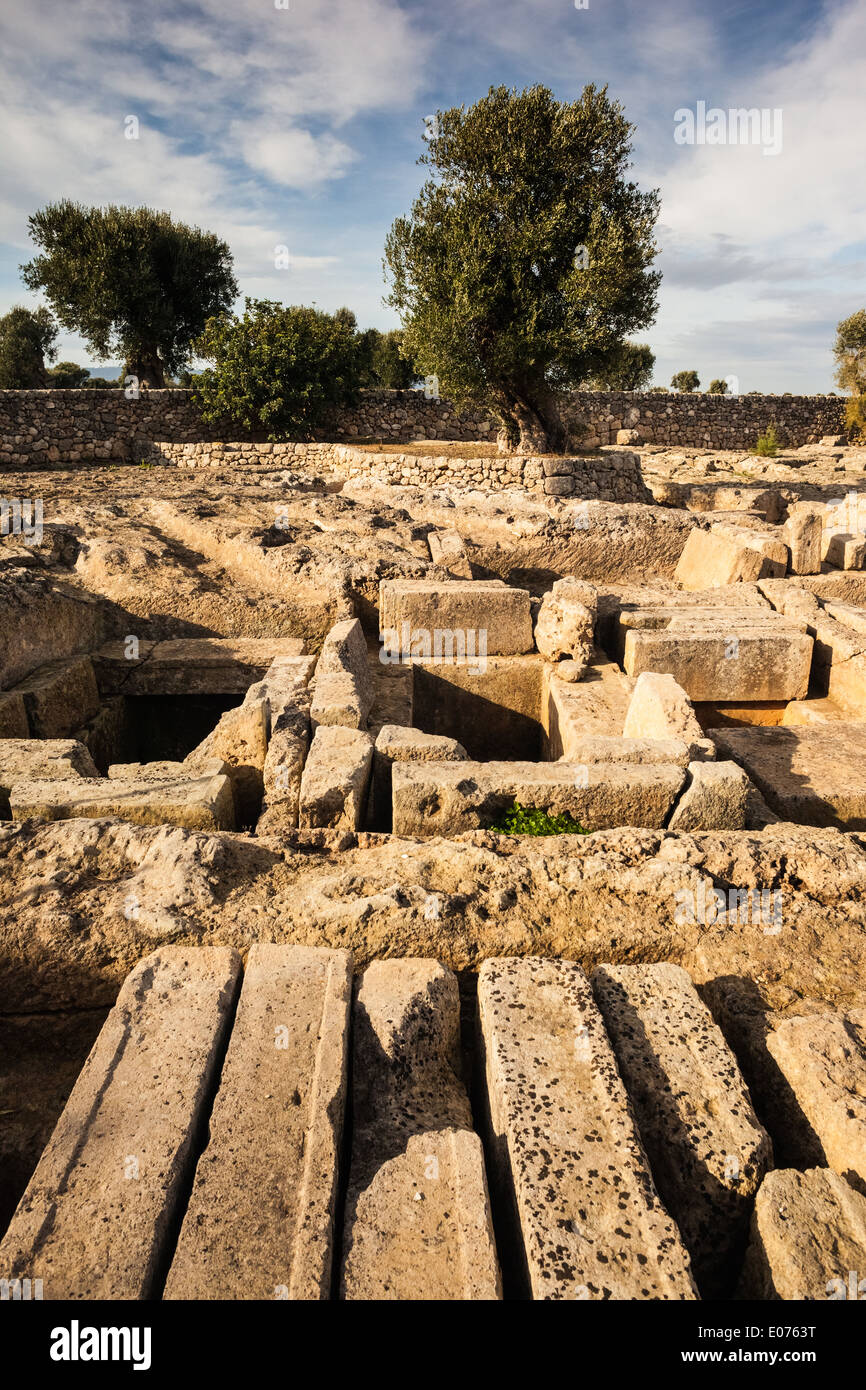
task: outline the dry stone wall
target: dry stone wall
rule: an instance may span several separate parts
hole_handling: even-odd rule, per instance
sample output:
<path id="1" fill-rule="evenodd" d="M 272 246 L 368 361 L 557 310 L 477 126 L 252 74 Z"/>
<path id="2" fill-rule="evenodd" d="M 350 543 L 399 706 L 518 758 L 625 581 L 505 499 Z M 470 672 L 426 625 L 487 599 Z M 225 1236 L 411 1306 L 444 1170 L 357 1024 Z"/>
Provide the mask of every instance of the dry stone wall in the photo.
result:
<path id="1" fill-rule="evenodd" d="M 176 447 L 234 441 L 233 448 L 262 441 L 232 425 L 204 425 L 189 390 L 142 391 L 137 399 L 128 399 L 123 390 L 0 391 L 0 470 L 110 460 L 127 463 L 155 457 L 176 461 Z M 616 443 L 619 429 L 635 430 L 638 437 L 631 441 L 693 447 L 752 449 L 759 434 L 772 422 L 782 441 L 796 447 L 844 429 L 844 398 L 838 397 L 677 395 L 669 393 L 575 392 L 569 412 L 585 424 L 584 449 Z M 447 400 L 427 400 L 422 391 L 362 391 L 358 405 L 337 413 L 319 440 L 404 442 L 422 438 L 468 441 L 492 439 L 496 433 L 496 422 L 484 411 L 473 407 L 460 412 Z M 198 457 L 199 450 L 183 450 L 183 460 Z"/>

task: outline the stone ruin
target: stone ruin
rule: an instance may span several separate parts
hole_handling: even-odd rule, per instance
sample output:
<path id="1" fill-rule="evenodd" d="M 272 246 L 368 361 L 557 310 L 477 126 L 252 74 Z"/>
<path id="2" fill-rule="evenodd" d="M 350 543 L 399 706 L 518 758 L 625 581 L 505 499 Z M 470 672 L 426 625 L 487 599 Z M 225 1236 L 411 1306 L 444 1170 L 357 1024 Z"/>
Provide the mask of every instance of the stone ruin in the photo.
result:
<path id="1" fill-rule="evenodd" d="M 1 1296 L 95 1299 L 814 1299 L 848 1297 L 849 1271 L 866 1271 L 866 520 L 865 452 L 831 439 L 770 460 L 646 447 L 632 455 L 644 502 L 616 502 L 527 488 L 431 486 L 300 454 L 292 469 L 265 451 L 229 468 L 87 468 L 7 475 L 0 554 L 0 1112 Z M 569 817 L 581 833 L 517 835 L 502 828 L 515 803 L 539 819 Z"/>

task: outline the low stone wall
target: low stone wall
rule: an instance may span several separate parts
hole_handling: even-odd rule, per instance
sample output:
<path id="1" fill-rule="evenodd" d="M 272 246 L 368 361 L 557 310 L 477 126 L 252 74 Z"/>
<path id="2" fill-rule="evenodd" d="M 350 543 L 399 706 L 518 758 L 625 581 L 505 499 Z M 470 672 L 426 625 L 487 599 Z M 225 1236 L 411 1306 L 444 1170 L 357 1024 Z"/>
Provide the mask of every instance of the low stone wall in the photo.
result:
<path id="1" fill-rule="evenodd" d="M 465 489 L 480 487 L 489 490 L 517 487 L 545 495 L 617 502 L 637 502 L 652 503 L 653 499 L 643 480 L 639 455 L 631 451 L 610 449 L 594 455 L 567 458 L 508 456 L 465 458 L 394 453 L 379 453 L 348 446 L 334 445 L 333 462 L 338 469 L 351 477 L 367 474 L 396 485 L 433 487 L 444 484 Z"/>
<path id="2" fill-rule="evenodd" d="M 83 390 L 0 391 L 0 469 L 53 466 L 107 460 L 129 463 L 153 455 L 153 445 L 162 447 L 164 457 L 173 457 L 173 446 L 236 440 L 242 444 L 261 442 L 261 436 L 245 434 L 232 424 L 204 425 L 189 390 L 142 391 L 137 399 L 129 399 L 121 389 Z M 582 392 L 573 394 L 570 412 L 585 428 L 581 447 L 591 449 L 616 442 L 619 429 L 634 429 L 638 437 L 630 441 L 693 447 L 752 449 L 759 434 L 773 423 L 783 442 L 795 447 L 844 430 L 844 399 L 840 397 L 758 396 L 725 397 L 644 392 Z M 427 400 L 421 391 L 374 391 L 362 392 L 358 406 L 337 413 L 329 426 L 318 433 L 321 442 L 365 439 L 398 442 L 427 438 L 468 441 L 491 439 L 497 426 L 487 412 L 473 407 L 459 413 L 448 400 Z"/>

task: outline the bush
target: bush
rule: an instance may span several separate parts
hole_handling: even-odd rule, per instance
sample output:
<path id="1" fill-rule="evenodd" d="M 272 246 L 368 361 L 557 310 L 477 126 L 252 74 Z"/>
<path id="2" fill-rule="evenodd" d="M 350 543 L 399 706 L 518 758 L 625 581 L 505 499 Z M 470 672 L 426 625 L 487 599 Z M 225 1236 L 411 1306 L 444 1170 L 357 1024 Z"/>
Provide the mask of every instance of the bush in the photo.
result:
<path id="1" fill-rule="evenodd" d="M 47 374 L 48 380 L 47 385 L 51 387 L 69 389 L 78 389 L 86 385 L 89 378 L 89 370 L 71 361 L 63 361 L 48 370 Z"/>
<path id="2" fill-rule="evenodd" d="M 722 379 L 713 379 L 710 383 L 707 389 L 707 394 L 713 394 L 726 395 L 728 392 L 728 385 L 726 380 Z"/>
<path id="3" fill-rule="evenodd" d="M 215 363 L 194 379 L 193 390 L 206 422 L 231 421 L 249 430 L 265 432 L 271 441 L 294 433 L 308 438 L 333 409 L 356 400 L 359 372 L 359 356 L 353 316 L 342 310 L 333 316 L 313 308 L 247 298 L 242 318 L 211 318 L 195 347 L 196 355 Z"/>
<path id="4" fill-rule="evenodd" d="M 764 433 L 759 436 L 757 440 L 755 452 L 759 455 L 774 457 L 778 452 L 779 446 L 779 442 L 774 425 L 771 424 Z"/>
<path id="5" fill-rule="evenodd" d="M 502 815 L 500 819 L 491 826 L 492 830 L 499 833 L 538 836 L 565 834 L 586 834 L 590 833 L 568 814 L 564 813 L 552 816 L 539 808 L 523 808 L 516 800 L 512 807 Z"/>
<path id="6" fill-rule="evenodd" d="M 699 374 L 694 370 L 685 370 L 677 373 L 672 377 L 670 385 L 674 390 L 685 393 L 689 393 L 698 390 L 700 385 Z"/>

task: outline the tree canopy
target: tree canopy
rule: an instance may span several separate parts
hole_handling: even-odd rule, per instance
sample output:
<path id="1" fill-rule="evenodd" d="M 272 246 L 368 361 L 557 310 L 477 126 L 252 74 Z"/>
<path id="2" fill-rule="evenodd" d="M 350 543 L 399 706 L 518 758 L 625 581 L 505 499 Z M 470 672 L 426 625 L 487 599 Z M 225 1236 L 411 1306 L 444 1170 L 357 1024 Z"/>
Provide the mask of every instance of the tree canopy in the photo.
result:
<path id="1" fill-rule="evenodd" d="M 0 389 L 42 389 L 48 384 L 45 362 L 46 357 L 51 361 L 56 355 L 57 325 L 47 308 L 43 307 L 34 310 L 21 306 L 16 306 L 0 318 Z"/>
<path id="2" fill-rule="evenodd" d="M 565 447 L 570 437 L 559 408 L 562 393 L 599 373 L 630 332 L 648 326 L 654 318 L 660 273 L 650 269 L 656 253 L 653 235 L 659 204 L 657 192 L 642 192 L 627 177 L 633 128 L 607 92 L 588 85 L 577 102 L 559 103 L 543 85 L 519 92 L 500 85 L 474 105 L 437 112 L 421 162 L 432 170 L 408 216 L 396 219 L 386 240 L 385 265 L 392 281 L 388 302 L 399 311 L 404 328 L 403 348 L 423 375 L 436 374 L 442 391 L 460 403 L 473 398 L 497 410 L 503 423 L 500 444 L 534 452 Z"/>
<path id="3" fill-rule="evenodd" d="M 836 364 L 835 381 L 840 388 L 854 395 L 866 395 L 866 308 L 856 312 L 838 324 L 833 353 Z"/>
<path id="4" fill-rule="evenodd" d="M 611 352 L 605 364 L 596 374 L 588 384 L 592 389 L 637 391 L 646 388 L 651 380 L 655 363 L 655 356 L 648 345 L 624 342 Z"/>
<path id="5" fill-rule="evenodd" d="M 360 384 L 365 387 L 376 387 L 388 389 L 409 389 L 418 378 L 419 374 L 413 363 L 402 354 L 403 334 L 399 329 L 385 332 L 372 328 L 363 331 L 359 336 L 360 372 Z"/>
<path id="6" fill-rule="evenodd" d="M 674 374 L 670 384 L 673 389 L 680 392 L 685 392 L 689 393 L 698 390 L 700 386 L 700 380 L 697 371 L 693 370 L 684 370 Z"/>
<path id="7" fill-rule="evenodd" d="M 164 386 L 166 372 L 173 374 L 187 364 L 194 340 L 202 333 L 209 318 L 228 312 L 238 292 L 228 245 L 213 234 L 172 221 L 170 214 L 144 207 L 87 207 L 65 200 L 42 208 L 29 219 L 30 234 L 42 253 L 20 268 L 27 287 L 43 290 L 63 328 L 80 333 L 96 357 L 118 354 L 125 360 L 126 372 L 139 378 L 141 385 Z"/>
<path id="8" fill-rule="evenodd" d="M 229 420 L 274 439 L 297 432 L 307 437 L 326 420 L 331 410 L 355 399 L 358 382 L 358 352 L 354 313 L 340 309 L 333 315 L 307 306 L 285 306 L 275 301 L 246 299 L 243 316 L 211 318 L 195 347 L 196 355 L 214 364 L 193 378 L 193 389 L 207 421 Z"/>

